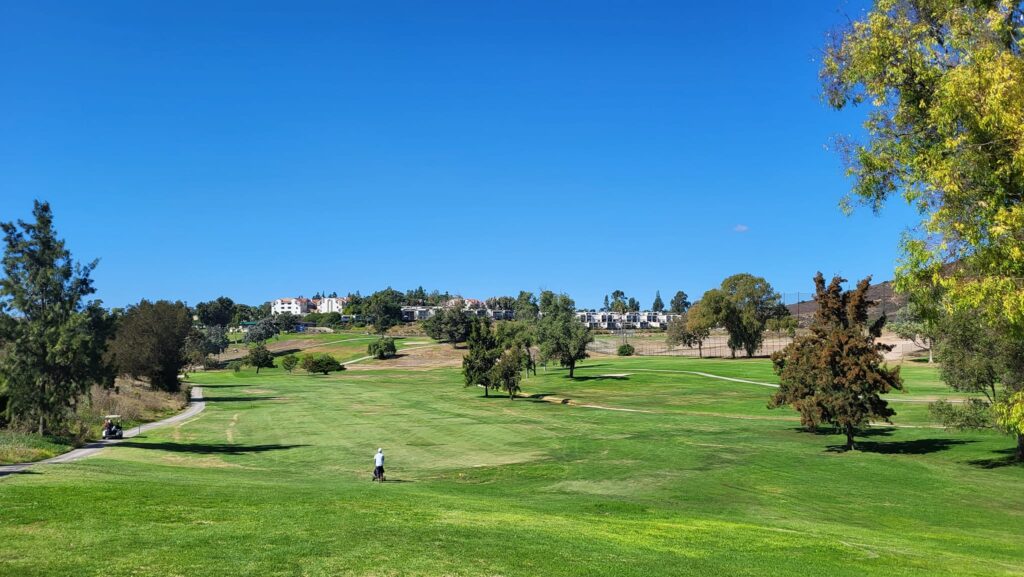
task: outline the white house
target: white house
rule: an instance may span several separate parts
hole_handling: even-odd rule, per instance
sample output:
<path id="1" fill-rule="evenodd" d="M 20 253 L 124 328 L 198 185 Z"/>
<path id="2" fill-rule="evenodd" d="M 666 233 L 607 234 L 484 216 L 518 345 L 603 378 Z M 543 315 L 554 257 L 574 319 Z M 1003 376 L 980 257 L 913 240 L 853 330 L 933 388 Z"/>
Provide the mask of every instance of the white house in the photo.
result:
<path id="1" fill-rule="evenodd" d="M 345 306 L 348 300 L 346 297 L 324 297 L 318 300 L 316 308 L 316 312 L 321 313 L 342 313 Z"/>
<path id="2" fill-rule="evenodd" d="M 285 313 L 290 313 L 296 315 L 303 315 L 309 312 L 310 300 L 303 297 L 295 298 L 282 298 L 276 299 L 272 302 L 271 313 L 274 315 Z"/>

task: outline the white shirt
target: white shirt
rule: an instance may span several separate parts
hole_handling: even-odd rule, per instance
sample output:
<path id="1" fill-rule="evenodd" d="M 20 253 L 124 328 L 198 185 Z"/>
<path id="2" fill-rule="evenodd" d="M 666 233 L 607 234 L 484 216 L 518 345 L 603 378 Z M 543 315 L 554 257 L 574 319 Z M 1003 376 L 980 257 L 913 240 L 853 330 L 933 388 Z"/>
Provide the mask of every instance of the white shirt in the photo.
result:
<path id="1" fill-rule="evenodd" d="M 383 466 L 384 464 L 384 454 L 382 453 L 375 453 L 374 458 L 375 466 Z"/>

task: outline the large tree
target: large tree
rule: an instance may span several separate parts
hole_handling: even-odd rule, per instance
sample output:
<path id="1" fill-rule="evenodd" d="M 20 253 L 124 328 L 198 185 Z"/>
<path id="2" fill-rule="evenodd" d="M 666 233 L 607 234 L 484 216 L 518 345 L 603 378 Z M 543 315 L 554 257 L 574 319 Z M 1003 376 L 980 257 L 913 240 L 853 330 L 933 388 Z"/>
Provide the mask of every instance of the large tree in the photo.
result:
<path id="1" fill-rule="evenodd" d="M 951 311 L 976 309 L 984 314 L 986 324 L 1020 341 L 1024 336 L 1024 129 L 1024 3 L 1012 0 L 876 0 L 872 9 L 835 35 L 827 48 L 821 71 L 826 99 L 836 109 L 865 104 L 872 106 L 865 122 L 866 142 L 840 141 L 841 149 L 854 183 L 845 205 L 866 204 L 877 212 L 892 196 L 901 196 L 921 214 L 920 224 L 904 235 L 895 288 L 908 294 L 941 287 L 944 308 Z M 1012 380 L 1024 378 L 1019 372 Z"/>
<path id="2" fill-rule="evenodd" d="M 557 360 L 561 366 L 569 368 L 569 375 L 572 379 L 577 362 L 588 357 L 587 345 L 595 340 L 591 330 L 576 319 L 574 301 L 565 294 L 557 295 L 552 294 L 550 298 L 543 316 L 538 325 L 538 338 L 542 357 L 547 360 Z"/>
<path id="3" fill-rule="evenodd" d="M 729 335 L 728 345 L 734 358 L 736 350 L 743 349 L 750 358 L 761 345 L 768 320 L 772 317 L 780 298 L 765 279 L 744 273 L 727 277 L 722 283 L 720 288 L 707 291 L 701 299 L 705 314 L 710 314 L 718 325 L 724 326 Z"/>
<path id="4" fill-rule="evenodd" d="M 664 303 L 660 295 L 660 291 L 656 291 L 656 294 L 652 306 L 652 311 L 655 312 L 659 312 L 659 313 L 664 311 Z"/>
<path id="5" fill-rule="evenodd" d="M 261 368 L 274 368 L 274 358 L 272 353 L 268 350 L 264 344 L 257 344 L 250 348 L 248 355 L 245 359 L 245 363 L 255 368 L 258 375 Z"/>
<path id="6" fill-rule="evenodd" d="M 698 349 L 699 357 L 703 357 L 702 350 L 704 341 L 709 337 L 711 329 L 714 325 L 713 321 L 702 314 L 699 306 L 695 305 L 690 310 L 670 321 L 667 330 L 666 344 L 669 348 L 681 345 L 693 348 L 695 345 Z"/>
<path id="7" fill-rule="evenodd" d="M 401 307 L 405 295 L 389 287 L 371 295 L 367 300 L 365 311 L 373 325 L 376 332 L 383 336 L 390 328 L 399 324 L 402 319 Z"/>
<path id="8" fill-rule="evenodd" d="M 504 350 L 493 367 L 491 380 L 496 386 L 505 390 L 508 394 L 510 400 L 514 399 L 516 393 L 520 390 L 521 372 L 523 363 L 522 356 L 523 354 L 521 348 L 513 347 Z"/>
<path id="9" fill-rule="evenodd" d="M 789 405 L 800 413 L 803 426 L 816 429 L 821 423 L 832 424 L 846 435 L 846 450 L 854 449 L 854 434 L 872 419 L 888 421 L 895 413 L 881 396 L 895 389 L 903 389 L 898 368 L 886 368 L 884 354 L 892 347 L 876 342 L 886 321 L 884 316 L 868 326 L 868 308 L 872 303 L 867 297 L 870 278 L 861 280 L 854 291 L 842 291 L 843 279 L 835 276 L 827 286 L 820 271 L 815 278 L 817 309 L 808 335 L 799 336 L 785 348 L 772 356 L 775 371 L 780 376 L 780 386 L 768 405 L 773 408 Z"/>
<path id="10" fill-rule="evenodd" d="M 195 307 L 195 311 L 200 323 L 207 327 L 216 326 L 225 326 L 229 325 L 234 317 L 235 311 L 235 305 L 232 299 L 222 296 L 212 301 L 198 303 Z"/>
<path id="11" fill-rule="evenodd" d="M 514 306 L 515 316 L 516 320 L 529 321 L 536 320 L 539 312 L 539 308 L 537 300 L 533 293 L 526 291 L 520 291 Z"/>
<path id="12" fill-rule="evenodd" d="M 674 314 L 681 314 L 686 312 L 691 305 L 688 299 L 688 295 L 682 291 L 677 291 L 670 302 L 670 312 Z"/>
<path id="13" fill-rule="evenodd" d="M 495 386 L 493 369 L 501 353 L 501 349 L 488 319 L 480 318 L 474 321 L 467 341 L 468 347 L 468 352 L 463 358 L 462 365 L 465 386 L 480 386 L 484 388 L 485 396 L 489 396 L 489 390 Z"/>
<path id="14" fill-rule="evenodd" d="M 278 326 L 273 317 L 267 317 L 260 320 L 254 325 L 249 327 L 245 335 L 245 343 L 263 343 L 277 335 L 279 331 Z"/>
<path id="15" fill-rule="evenodd" d="M 83 266 L 73 260 L 62 239 L 57 237 L 49 204 L 36 201 L 33 210 L 34 222 L 2 223 L 4 236 L 3 277 L 0 282 L 0 379 L 6 388 L 8 414 L 15 419 L 32 423 L 40 434 L 56 431 L 93 384 L 111 385 L 114 373 L 104 359 L 107 342 L 113 330 L 113 321 L 96 300 L 86 300 L 95 292 L 90 275 L 96 265 L 96 260 Z"/>
<path id="16" fill-rule="evenodd" d="M 167 391 L 177 391 L 179 387 L 178 376 L 188 363 L 186 341 L 193 330 L 190 310 L 181 302 L 159 301 L 153 302 L 143 300 L 136 305 L 129 307 L 120 321 L 116 336 L 111 346 L 114 361 L 120 374 L 148 381 L 152 387 Z"/>

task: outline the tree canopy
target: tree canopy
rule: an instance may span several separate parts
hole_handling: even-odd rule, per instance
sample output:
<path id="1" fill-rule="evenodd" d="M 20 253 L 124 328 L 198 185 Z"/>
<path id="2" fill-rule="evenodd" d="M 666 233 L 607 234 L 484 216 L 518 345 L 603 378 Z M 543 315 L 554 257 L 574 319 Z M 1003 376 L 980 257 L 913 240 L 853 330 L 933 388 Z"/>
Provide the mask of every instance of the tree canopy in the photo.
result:
<path id="1" fill-rule="evenodd" d="M 200 323 L 206 327 L 219 326 L 225 326 L 230 325 L 235 314 L 235 304 L 232 299 L 223 296 L 211 301 L 198 303 L 195 307 L 195 311 Z"/>
<path id="2" fill-rule="evenodd" d="M 377 333 L 384 335 L 390 328 L 399 324 L 402 319 L 401 307 L 405 295 L 389 287 L 383 290 L 373 293 L 367 300 L 364 313 L 368 315 Z"/>
<path id="3" fill-rule="evenodd" d="M 686 312 L 691 305 L 688 299 L 688 295 L 683 291 L 677 291 L 670 302 L 670 312 L 674 314 L 681 314 Z"/>
<path id="4" fill-rule="evenodd" d="M 720 288 L 707 291 L 701 299 L 702 314 L 714 320 L 714 324 L 724 326 L 729 335 L 728 345 L 734 357 L 736 350 L 743 349 L 750 358 L 761 345 L 767 322 L 772 317 L 781 299 L 765 279 L 744 273 L 740 273 L 724 279 Z"/>
<path id="5" fill-rule="evenodd" d="M 538 337 L 542 358 L 552 360 L 556 360 L 564 367 L 568 367 L 570 378 L 574 377 L 574 372 L 577 362 L 588 357 L 587 345 L 593 341 L 594 337 L 590 329 L 575 318 L 575 302 L 565 294 L 557 295 L 550 293 L 543 316 L 538 324 Z"/>
<path id="6" fill-rule="evenodd" d="M 138 304 L 128 308 L 120 321 L 111 349 L 119 373 L 134 378 L 147 380 L 152 387 L 167 391 L 176 391 L 179 387 L 178 376 L 185 367 L 188 361 L 185 344 L 193 329 L 190 310 L 181 302 L 141 300 Z"/>
<path id="7" fill-rule="evenodd" d="M 33 210 L 34 222 L 5 223 L 1 225 L 4 234 L 3 277 L 0 281 L 0 379 L 6 388 L 6 409 L 12 418 L 33 423 L 40 434 L 56 431 L 93 384 L 112 385 L 114 372 L 104 358 L 107 342 L 114 329 L 113 321 L 96 300 L 87 300 L 95 291 L 90 276 L 96 265 L 95 261 L 84 266 L 74 261 L 63 240 L 57 237 L 49 204 L 36 201 Z"/>
<path id="8" fill-rule="evenodd" d="M 822 423 L 832 424 L 846 434 L 846 450 L 854 449 L 854 433 L 873 419 L 888 420 L 895 413 L 880 396 L 902 387 L 898 367 L 890 369 L 885 366 L 884 353 L 892 347 L 874 341 L 880 336 L 885 317 L 868 326 L 868 307 L 872 304 L 867 297 L 870 278 L 861 280 L 854 291 L 842 291 L 843 278 L 836 277 L 826 286 L 823 275 L 818 273 L 815 278 L 817 309 L 808 335 L 799 336 L 783 350 L 773 354 L 772 360 L 781 385 L 768 404 L 773 408 L 789 405 L 799 412 L 804 426 L 814 429 Z"/>

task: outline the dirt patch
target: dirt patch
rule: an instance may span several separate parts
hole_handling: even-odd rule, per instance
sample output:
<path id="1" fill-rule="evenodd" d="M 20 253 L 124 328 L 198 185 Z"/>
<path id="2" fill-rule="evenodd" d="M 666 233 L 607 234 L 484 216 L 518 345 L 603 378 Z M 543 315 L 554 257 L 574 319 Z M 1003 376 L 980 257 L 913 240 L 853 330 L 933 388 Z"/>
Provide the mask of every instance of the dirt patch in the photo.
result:
<path id="1" fill-rule="evenodd" d="M 249 394 L 270 394 L 274 392 L 270 390 L 254 388 L 255 389 L 243 389 L 242 392 Z"/>
<path id="2" fill-rule="evenodd" d="M 347 369 L 354 371 L 390 369 L 400 368 L 410 370 L 426 370 L 445 367 L 460 367 L 466 351 L 465 349 L 454 349 L 449 345 L 437 345 L 402 350 L 396 358 L 382 361 L 370 360 L 346 365 Z"/>

